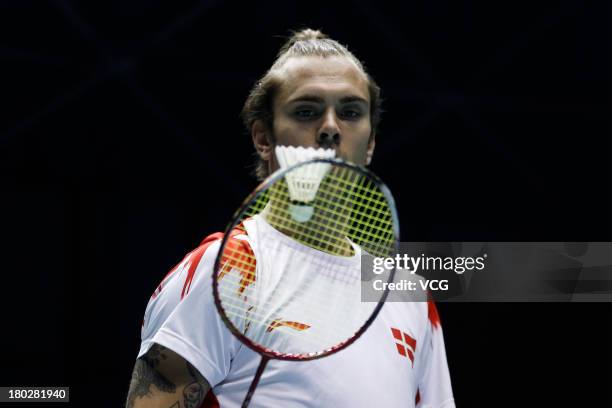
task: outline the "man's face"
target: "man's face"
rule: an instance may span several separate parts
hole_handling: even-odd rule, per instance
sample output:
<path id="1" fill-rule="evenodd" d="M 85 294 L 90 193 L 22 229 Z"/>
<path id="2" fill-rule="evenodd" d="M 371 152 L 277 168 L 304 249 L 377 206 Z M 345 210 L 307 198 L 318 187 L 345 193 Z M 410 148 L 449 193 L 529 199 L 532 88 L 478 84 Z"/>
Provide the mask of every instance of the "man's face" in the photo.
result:
<path id="1" fill-rule="evenodd" d="M 370 101 L 367 78 L 351 60 L 345 57 L 291 57 L 280 70 L 282 84 L 273 104 L 273 133 L 276 145 L 332 148 L 336 150 L 336 156 L 360 165 L 367 164 L 368 152 L 373 152 L 374 144 L 370 119 Z M 270 165 L 272 172 L 279 167 L 273 154 Z"/>

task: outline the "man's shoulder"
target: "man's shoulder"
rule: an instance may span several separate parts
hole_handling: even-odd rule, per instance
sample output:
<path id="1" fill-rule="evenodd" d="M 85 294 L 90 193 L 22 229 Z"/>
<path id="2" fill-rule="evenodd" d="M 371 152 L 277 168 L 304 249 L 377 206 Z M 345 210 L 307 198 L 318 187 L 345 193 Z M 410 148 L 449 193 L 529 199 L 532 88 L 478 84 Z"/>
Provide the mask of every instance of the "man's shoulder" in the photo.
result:
<path id="1" fill-rule="evenodd" d="M 195 282 L 204 277 L 211 274 L 219 247 L 220 247 L 223 234 L 219 233 L 215 233 L 210 235 L 201 242 L 199 246 L 187 254 L 184 258 L 162 281 L 156 291 L 160 296 L 164 294 L 173 291 L 175 295 L 180 293 L 180 300 L 187 296 Z"/>
<path id="2" fill-rule="evenodd" d="M 145 311 L 141 332 L 142 345 L 146 346 L 153 337 L 180 305 L 188 296 L 194 297 L 204 297 L 212 296 L 211 279 L 214 263 L 221 241 L 218 236 L 213 239 L 205 240 L 195 249 L 187 254 L 161 281 L 150 298 Z M 143 346 L 141 353 L 147 348 Z"/>
<path id="3" fill-rule="evenodd" d="M 185 255 L 183 259 L 170 270 L 160 282 L 150 298 L 149 307 L 154 307 L 156 303 L 168 307 L 168 304 L 175 305 L 188 295 L 195 288 L 202 285 L 198 283 L 204 279 L 210 279 L 212 275 L 215 262 L 220 249 L 225 234 L 221 232 L 215 232 L 207 236 L 201 241 L 197 247 Z M 228 237 L 230 246 L 236 242 L 242 248 L 249 248 L 248 235 L 246 230 L 241 224 L 231 231 Z"/>

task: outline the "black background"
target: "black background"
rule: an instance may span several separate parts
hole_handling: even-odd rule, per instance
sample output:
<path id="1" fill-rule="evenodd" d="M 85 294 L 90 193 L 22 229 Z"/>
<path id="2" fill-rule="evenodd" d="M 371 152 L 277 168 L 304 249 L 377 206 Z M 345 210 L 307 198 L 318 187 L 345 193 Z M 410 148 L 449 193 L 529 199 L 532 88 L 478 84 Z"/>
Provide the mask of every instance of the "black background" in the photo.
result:
<path id="1" fill-rule="evenodd" d="M 238 115 L 252 83 L 269 67 L 288 30 L 309 26 L 322 29 L 362 59 L 383 90 L 385 111 L 372 168 L 390 187 L 397 199 L 404 241 L 610 241 L 609 163 L 611 42 L 608 8 L 578 1 L 534 2 L 416 1 L 400 5 L 377 1 L 333 2 L 118 1 L 89 2 L 20 0 L 0 5 L 0 116 L 0 176 L 2 249 L 0 385 L 70 385 L 72 406 L 121 406 L 126 395 L 133 362 L 139 347 L 140 325 L 149 296 L 165 273 L 207 234 L 224 229 L 234 210 L 257 183 L 249 174 L 253 150 Z M 440 307 L 456 401 L 458 407 L 525 406 L 605 406 L 610 362 L 609 304 L 476 303 L 458 304 L 441 303 Z"/>

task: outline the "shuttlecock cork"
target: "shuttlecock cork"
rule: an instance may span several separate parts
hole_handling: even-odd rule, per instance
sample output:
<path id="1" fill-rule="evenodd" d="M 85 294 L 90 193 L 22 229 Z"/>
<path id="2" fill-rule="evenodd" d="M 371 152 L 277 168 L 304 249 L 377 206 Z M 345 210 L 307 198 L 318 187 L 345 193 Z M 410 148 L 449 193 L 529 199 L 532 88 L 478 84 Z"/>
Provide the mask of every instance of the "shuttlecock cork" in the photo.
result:
<path id="1" fill-rule="evenodd" d="M 289 172 L 284 176 L 287 183 L 290 199 L 294 202 L 290 208 L 291 215 L 293 219 L 299 222 L 306 222 L 312 217 L 313 211 L 313 207 L 309 205 L 315 198 L 321 182 L 332 166 L 328 163 L 314 163 L 302 166 Z M 335 158 L 335 150 L 331 149 L 316 148 L 310 147 L 276 146 L 275 153 L 281 169 L 286 168 L 299 163 L 319 158 Z"/>

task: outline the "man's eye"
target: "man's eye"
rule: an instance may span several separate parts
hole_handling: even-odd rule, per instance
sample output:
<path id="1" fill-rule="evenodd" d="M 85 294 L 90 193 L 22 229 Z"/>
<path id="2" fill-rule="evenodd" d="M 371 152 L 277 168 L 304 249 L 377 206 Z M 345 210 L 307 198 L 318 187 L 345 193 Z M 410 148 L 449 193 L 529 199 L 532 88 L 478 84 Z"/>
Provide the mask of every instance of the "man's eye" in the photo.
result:
<path id="1" fill-rule="evenodd" d="M 296 111 L 295 111 L 294 115 L 299 118 L 302 119 L 306 119 L 314 117 L 316 114 L 316 112 L 314 110 L 310 109 L 301 109 Z"/>
<path id="2" fill-rule="evenodd" d="M 351 119 L 358 118 L 361 116 L 361 112 L 357 110 L 348 109 L 343 111 L 342 114 L 343 117 Z"/>

